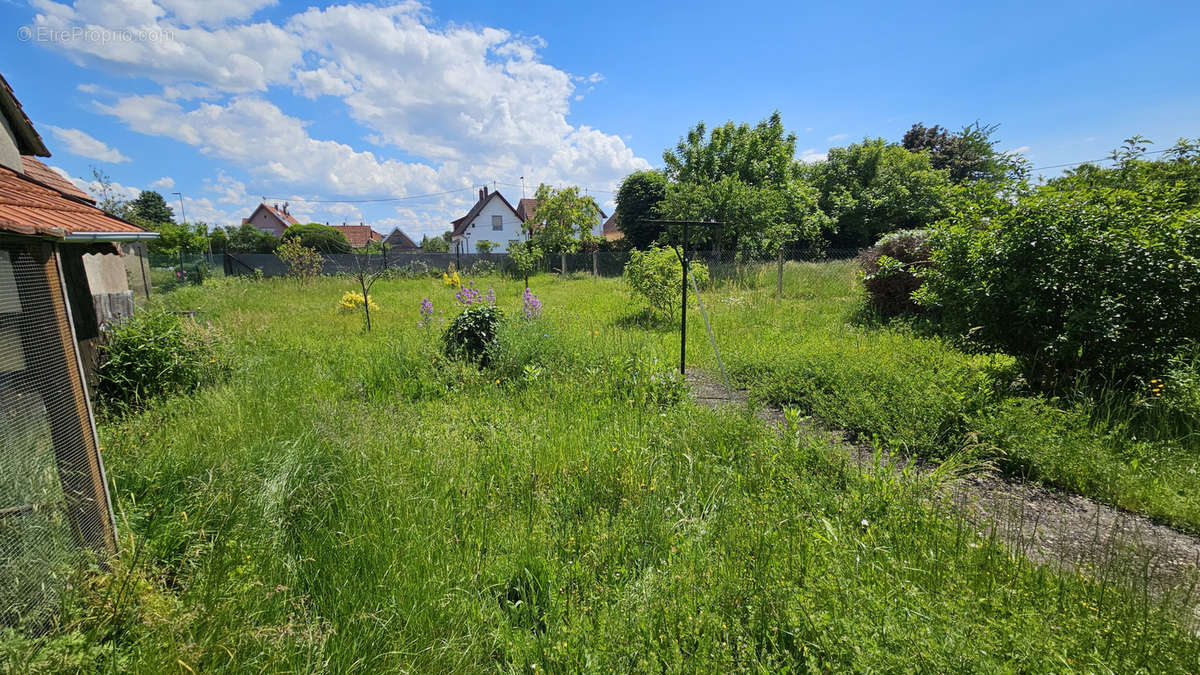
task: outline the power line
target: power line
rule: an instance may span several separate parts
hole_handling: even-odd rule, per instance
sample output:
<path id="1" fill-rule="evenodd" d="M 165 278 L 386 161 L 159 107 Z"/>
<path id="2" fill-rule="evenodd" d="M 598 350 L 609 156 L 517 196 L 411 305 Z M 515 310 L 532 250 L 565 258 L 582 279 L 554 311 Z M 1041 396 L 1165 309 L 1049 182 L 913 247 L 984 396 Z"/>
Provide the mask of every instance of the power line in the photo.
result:
<path id="1" fill-rule="evenodd" d="M 1112 156 L 1104 158 L 1065 163 L 1061 164 L 1042 166 L 1031 169 L 1031 171 L 1037 171 L 1045 169 L 1059 168 L 1084 164 L 1104 162 L 1111 161 L 1115 161 Z M 1170 148 L 1166 149 L 1152 151 L 1141 153 L 1147 155 L 1159 154 L 1170 151 Z"/>
<path id="2" fill-rule="evenodd" d="M 441 196 L 457 193 L 466 190 L 474 190 L 477 188 L 473 187 L 465 187 L 441 192 L 413 195 L 408 195 L 400 197 L 355 199 L 309 199 L 293 197 L 264 197 L 264 200 L 282 200 L 307 203 L 370 203 L 393 202 Z"/>

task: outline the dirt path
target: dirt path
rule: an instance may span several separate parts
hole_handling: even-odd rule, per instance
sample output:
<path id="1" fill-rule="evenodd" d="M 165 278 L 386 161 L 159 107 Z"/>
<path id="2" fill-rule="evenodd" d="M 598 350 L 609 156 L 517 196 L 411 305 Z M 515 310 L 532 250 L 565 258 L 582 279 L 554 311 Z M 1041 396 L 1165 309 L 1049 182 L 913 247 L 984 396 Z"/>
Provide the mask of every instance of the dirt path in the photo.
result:
<path id="1" fill-rule="evenodd" d="M 1084 497 L 1059 492 L 1034 484 L 1008 479 L 993 472 L 977 471 L 953 480 L 939 496 L 937 505 L 951 508 L 985 536 L 994 535 L 1015 551 L 1039 563 L 1122 579 L 1139 590 L 1145 588 L 1159 594 L 1171 591 L 1186 594 L 1183 599 L 1200 620 L 1200 586 L 1195 589 L 1200 563 L 1200 538 L 1156 523 L 1143 516 L 1120 510 Z M 696 402 L 711 407 L 745 404 L 747 392 L 729 389 L 705 372 L 689 372 L 688 379 Z M 802 422 L 813 432 L 836 440 L 861 468 L 874 466 L 873 449 L 853 442 L 845 434 L 823 427 L 818 420 L 807 416 Z M 883 458 L 883 464 L 895 470 L 911 465 L 917 474 L 931 472 L 937 465 L 915 457 L 896 455 Z M 784 425 L 783 409 L 765 405 L 757 414 L 766 421 L 780 427 Z"/>

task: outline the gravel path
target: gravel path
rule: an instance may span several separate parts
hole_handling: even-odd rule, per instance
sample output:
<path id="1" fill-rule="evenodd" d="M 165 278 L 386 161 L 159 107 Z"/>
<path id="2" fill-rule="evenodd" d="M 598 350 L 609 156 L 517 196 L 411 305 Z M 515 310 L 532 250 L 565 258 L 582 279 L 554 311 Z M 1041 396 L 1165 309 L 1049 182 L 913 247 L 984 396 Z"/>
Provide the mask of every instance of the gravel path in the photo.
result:
<path id="1" fill-rule="evenodd" d="M 1158 595 L 1173 591 L 1200 621 L 1200 573 L 1200 537 L 1187 534 L 1138 515 L 1079 496 L 1060 492 L 1035 484 L 1009 479 L 985 469 L 968 473 L 951 481 L 941 491 L 936 501 L 973 525 L 984 536 L 995 536 L 1010 548 L 1036 562 L 1095 575 L 1106 575 Z M 687 376 L 696 402 L 711 407 L 745 404 L 748 399 L 746 391 L 730 390 L 707 373 L 693 371 Z M 807 416 L 800 422 L 813 432 L 836 440 L 861 468 L 873 467 L 875 459 L 872 448 L 854 442 L 843 433 L 823 427 L 818 420 Z M 882 458 L 882 464 L 895 470 L 910 466 L 918 474 L 928 473 L 938 465 L 915 457 L 896 454 Z M 757 414 L 766 421 L 780 427 L 784 425 L 783 409 L 764 405 Z"/>

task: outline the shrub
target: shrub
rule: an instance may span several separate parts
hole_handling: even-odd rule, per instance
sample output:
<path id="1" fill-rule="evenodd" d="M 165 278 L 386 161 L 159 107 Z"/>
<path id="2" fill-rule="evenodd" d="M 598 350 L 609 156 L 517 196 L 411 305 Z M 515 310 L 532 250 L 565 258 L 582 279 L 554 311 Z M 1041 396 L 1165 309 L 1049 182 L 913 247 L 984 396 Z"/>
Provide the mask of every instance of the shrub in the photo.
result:
<path id="1" fill-rule="evenodd" d="M 477 304 L 467 308 L 464 312 L 450 322 L 442 337 L 445 353 L 450 357 L 473 361 L 485 366 L 489 364 L 497 352 L 499 330 L 503 320 L 503 313 L 491 304 Z"/>
<path id="2" fill-rule="evenodd" d="M 645 300 L 653 310 L 673 317 L 679 300 L 682 280 L 682 271 L 680 262 L 674 250 L 666 247 L 654 247 L 644 252 L 636 250 L 632 252 L 624 271 L 625 278 L 634 292 Z M 689 269 L 697 284 L 702 286 L 708 283 L 708 269 L 702 262 L 691 261 Z"/>
<path id="3" fill-rule="evenodd" d="M 1029 381 L 1054 389 L 1080 374 L 1090 372 L 1089 382 L 1136 385 L 1160 374 L 1170 358 L 1200 336 L 1200 210 L 1165 212 L 1152 198 L 1130 191 L 1080 188 L 1060 191 L 1047 188 L 1021 198 L 1015 205 L 987 219 L 975 215 L 938 228 L 933 235 L 933 255 L 920 296 L 923 302 L 939 305 L 947 329 L 971 336 L 973 342 L 1017 356 Z"/>
<path id="4" fill-rule="evenodd" d="M 496 264 L 490 260 L 476 260 L 472 265 L 470 269 L 472 274 L 476 276 L 486 276 L 494 273 L 496 269 Z"/>
<path id="5" fill-rule="evenodd" d="M 858 261 L 870 304 L 884 318 L 907 314 L 917 314 L 924 308 L 913 300 L 912 294 L 923 284 L 918 274 L 919 268 L 927 263 L 930 255 L 929 234 L 928 230 L 902 230 L 883 236 L 875 245 L 861 254 Z"/>
<path id="6" fill-rule="evenodd" d="M 314 248 L 307 247 L 301 244 L 299 239 L 287 238 L 281 243 L 276 252 L 278 256 L 288 267 L 288 275 L 299 280 L 308 280 L 316 278 L 321 272 L 323 260 L 321 254 Z"/>
<path id="7" fill-rule="evenodd" d="M 363 294 L 357 291 L 346 291 L 339 302 L 339 309 L 344 312 L 354 312 L 362 308 L 364 303 L 368 303 L 369 308 L 378 311 L 379 307 L 371 296 L 367 295 L 365 301 Z"/>
<path id="8" fill-rule="evenodd" d="M 96 388 L 98 401 L 103 408 L 117 410 L 138 408 L 155 396 L 194 390 L 204 382 L 216 378 L 225 367 L 220 354 L 222 343 L 221 335 L 214 327 L 204 327 L 173 314 L 157 310 L 139 313 L 117 324 L 108 332 L 99 352 Z"/>
<path id="9" fill-rule="evenodd" d="M 316 223 L 297 225 L 288 228 L 282 236 L 282 241 L 298 240 L 300 244 L 309 248 L 313 248 L 322 253 L 350 253 L 352 249 L 345 235 L 340 231 L 332 227 Z"/>

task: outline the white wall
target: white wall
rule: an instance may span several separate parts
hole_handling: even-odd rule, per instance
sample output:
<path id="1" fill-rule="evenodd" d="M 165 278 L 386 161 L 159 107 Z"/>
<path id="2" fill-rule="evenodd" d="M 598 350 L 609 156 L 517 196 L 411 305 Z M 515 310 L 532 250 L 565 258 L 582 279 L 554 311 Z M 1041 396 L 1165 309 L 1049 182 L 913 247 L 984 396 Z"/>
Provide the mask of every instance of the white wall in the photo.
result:
<path id="1" fill-rule="evenodd" d="M 509 240 L 524 241 L 523 225 L 514 211 L 509 208 L 501 198 L 497 197 L 491 199 L 467 228 L 464 233 L 469 235 L 469 239 L 464 240 L 463 253 L 477 253 L 476 243 L 482 239 L 496 243 L 493 252 L 507 252 Z M 492 216 L 501 216 L 502 230 L 493 230 Z M 455 250 L 452 244 L 451 253 Z"/>

